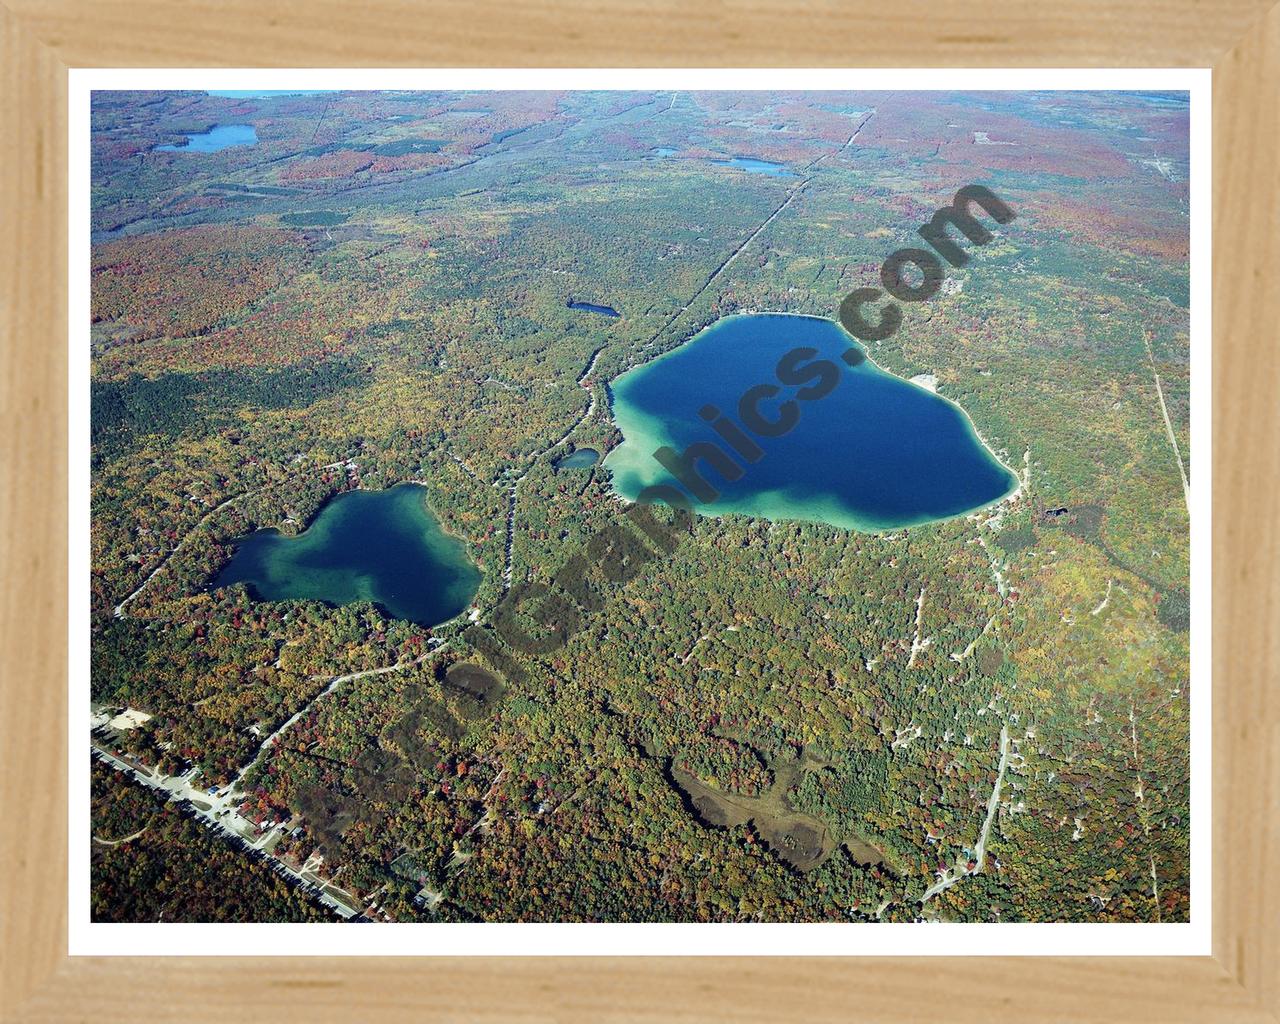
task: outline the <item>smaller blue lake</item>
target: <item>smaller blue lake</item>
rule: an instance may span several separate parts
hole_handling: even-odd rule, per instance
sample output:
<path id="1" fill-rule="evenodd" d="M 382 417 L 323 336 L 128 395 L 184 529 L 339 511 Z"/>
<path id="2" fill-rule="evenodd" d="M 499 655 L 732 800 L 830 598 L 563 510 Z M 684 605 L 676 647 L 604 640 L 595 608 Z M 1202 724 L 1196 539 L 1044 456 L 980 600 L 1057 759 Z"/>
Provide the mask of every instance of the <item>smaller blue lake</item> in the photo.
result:
<path id="1" fill-rule="evenodd" d="M 238 539 L 232 559 L 213 582 L 215 588 L 244 583 L 255 601 L 316 600 L 335 606 L 364 601 L 376 603 L 390 615 L 429 627 L 448 620 L 465 610 L 478 589 L 482 574 L 470 559 L 462 541 L 447 533 L 426 505 L 426 490 L 419 485 L 403 484 L 384 491 L 350 491 L 331 499 L 302 533 L 289 538 L 270 528 Z"/>
<path id="2" fill-rule="evenodd" d="M 609 306 L 571 300 L 567 302 L 567 308 L 592 312 L 608 317 L 617 318 L 621 316 L 620 312 Z"/>
<path id="3" fill-rule="evenodd" d="M 158 145 L 154 150 L 165 152 L 193 152 L 208 153 L 217 152 L 230 147 L 254 145 L 259 141 L 253 125 L 218 125 L 206 133 L 188 134 L 186 143 L 177 145 Z"/>
<path id="4" fill-rule="evenodd" d="M 713 163 L 723 166 L 729 166 L 752 173 L 756 173 L 779 177 L 797 177 L 783 165 L 751 158 L 734 157 L 728 160 L 714 160 Z"/>
<path id="5" fill-rule="evenodd" d="M 553 462 L 553 467 L 556 471 L 563 469 L 576 469 L 589 468 L 595 465 L 599 458 L 599 453 L 594 449 L 586 447 L 576 449 L 569 454 Z"/>
<path id="6" fill-rule="evenodd" d="M 665 147 L 658 147 L 652 150 L 653 155 L 663 158 L 673 156 L 677 151 L 677 149 Z"/>

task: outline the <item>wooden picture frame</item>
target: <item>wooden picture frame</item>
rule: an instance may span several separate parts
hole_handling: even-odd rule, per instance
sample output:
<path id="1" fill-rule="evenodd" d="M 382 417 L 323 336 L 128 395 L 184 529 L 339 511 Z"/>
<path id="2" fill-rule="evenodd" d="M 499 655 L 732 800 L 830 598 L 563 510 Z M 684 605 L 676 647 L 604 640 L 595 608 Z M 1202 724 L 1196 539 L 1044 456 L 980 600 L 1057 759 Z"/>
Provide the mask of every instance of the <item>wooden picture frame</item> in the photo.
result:
<path id="1" fill-rule="evenodd" d="M 883 6 L 811 0 L 801 5 L 706 7 L 661 0 L 641 8 L 556 2 L 536 6 L 382 0 L 356 6 L 331 2 L 261 6 L 238 0 L 201 8 L 164 0 L 90 4 L 78 0 L 7 0 L 1 11 L 5 166 L 1 179 L 5 257 L 0 263 L 0 525 L 4 544 L 0 588 L 0 769 L 0 1003 L 5 1021 L 224 1019 L 230 1012 L 278 1019 L 532 1021 L 767 1019 L 1280 1021 L 1280 898 L 1274 882 L 1280 847 L 1280 701 L 1270 689 L 1280 667 L 1272 619 L 1280 596 L 1274 482 L 1280 475 L 1280 354 L 1274 344 L 1280 294 L 1267 273 L 1280 257 L 1280 9 L 1267 0 L 1137 2 L 1114 7 L 1089 0 L 1026 9 L 986 2 Z M 67 87 L 69 67 L 279 66 L 1119 66 L 1213 67 L 1214 453 L 1213 956 L 1191 958 L 582 958 L 290 958 L 214 960 L 68 957 L 67 952 L 67 158 Z"/>

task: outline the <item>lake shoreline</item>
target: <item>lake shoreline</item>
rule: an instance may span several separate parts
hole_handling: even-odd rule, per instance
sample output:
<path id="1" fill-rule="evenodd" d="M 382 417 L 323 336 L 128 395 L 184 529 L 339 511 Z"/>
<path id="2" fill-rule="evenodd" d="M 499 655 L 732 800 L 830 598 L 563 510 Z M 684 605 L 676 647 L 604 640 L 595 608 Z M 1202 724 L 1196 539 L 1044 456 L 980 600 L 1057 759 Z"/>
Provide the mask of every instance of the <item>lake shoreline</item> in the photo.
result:
<path id="1" fill-rule="evenodd" d="M 874 535 L 931 525 L 977 514 L 1018 498 L 1023 486 L 1022 477 L 1005 462 L 982 434 L 966 409 L 951 398 L 886 368 L 877 362 L 867 348 L 851 336 L 838 321 L 821 315 L 772 310 L 742 309 L 726 315 L 694 331 L 677 344 L 647 361 L 628 368 L 604 384 L 610 415 L 622 441 L 613 447 L 600 463 L 609 473 L 610 488 L 617 497 L 627 504 L 635 503 L 619 490 L 614 468 L 608 461 L 631 440 L 638 443 L 640 438 L 628 438 L 615 404 L 615 385 L 642 370 L 647 370 L 688 350 L 688 346 L 706 332 L 738 320 L 756 317 L 780 318 L 785 317 L 817 322 L 836 328 L 847 344 L 861 351 L 874 372 L 943 402 L 958 413 L 971 441 L 1008 476 L 1011 485 L 996 497 L 961 511 L 942 516 L 927 516 L 915 521 L 886 525 L 848 514 L 811 517 L 784 514 L 773 515 L 741 508 L 741 502 L 721 497 L 713 505 L 694 502 L 694 511 L 706 518 L 721 518 L 726 515 L 738 515 L 773 522 L 810 522 Z M 676 446 L 670 438 L 656 438 L 641 430 L 646 442 Z M 628 410 L 621 419 L 632 419 L 636 411 Z"/>
<path id="2" fill-rule="evenodd" d="M 470 540 L 449 528 L 430 503 L 431 487 L 418 481 L 402 481 L 385 488 L 352 487 L 332 495 L 318 507 L 309 524 L 293 536 L 282 534 L 277 526 L 262 528 L 235 540 L 233 557 L 218 571 L 210 590 L 242 584 L 256 602 L 316 601 L 334 608 L 368 601 L 389 617 L 435 630 L 468 612 L 485 578 L 485 568 L 474 559 Z"/>

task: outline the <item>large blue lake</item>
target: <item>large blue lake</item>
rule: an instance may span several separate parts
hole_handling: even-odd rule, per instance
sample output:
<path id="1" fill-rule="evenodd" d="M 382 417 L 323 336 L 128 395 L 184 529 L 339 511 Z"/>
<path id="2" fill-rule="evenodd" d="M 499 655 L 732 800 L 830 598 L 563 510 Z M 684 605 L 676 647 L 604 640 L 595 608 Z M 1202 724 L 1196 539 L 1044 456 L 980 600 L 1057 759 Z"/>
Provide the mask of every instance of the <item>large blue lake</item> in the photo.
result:
<path id="1" fill-rule="evenodd" d="M 992 504 L 1012 492 L 1018 480 L 979 440 L 966 414 L 953 403 L 879 368 L 834 320 L 772 313 L 726 317 L 674 350 L 617 378 L 611 385 L 614 418 L 625 439 L 605 460 L 616 492 L 633 501 L 647 485 L 678 483 L 653 454 L 664 445 L 681 454 L 694 442 L 714 442 L 743 471 L 739 480 L 727 480 L 703 461 L 694 466 L 721 496 L 695 508 L 704 515 L 735 513 L 775 520 L 806 520 L 866 531 L 879 531 L 949 518 Z M 777 389 L 757 392 L 756 407 L 763 421 L 778 421 L 791 409 L 799 419 L 783 436 L 746 435 L 762 453 L 754 464 L 736 453 L 701 414 L 709 404 L 741 426 L 740 399 L 759 384 Z M 793 363 L 783 384 L 776 371 L 780 360 L 796 347 L 813 350 Z M 852 348 L 855 366 L 841 358 Z M 825 362 L 822 378 L 815 367 Z"/>
<path id="2" fill-rule="evenodd" d="M 245 582 L 253 598 L 266 601 L 312 599 L 338 606 L 363 600 L 376 603 L 394 617 L 432 627 L 461 613 L 475 596 L 481 577 L 461 541 L 446 533 L 426 505 L 426 489 L 408 483 L 384 491 L 353 491 L 337 496 L 323 507 L 311 525 L 297 537 L 286 537 L 274 530 L 262 530 L 239 540 L 233 557 L 214 582 L 215 588 Z"/>
<path id="3" fill-rule="evenodd" d="M 211 153 L 235 146 L 251 146 L 259 142 L 253 125 L 218 125 L 206 133 L 188 134 L 186 144 L 174 145 L 167 144 L 154 147 L 157 151 L 168 152 L 190 152 Z"/>

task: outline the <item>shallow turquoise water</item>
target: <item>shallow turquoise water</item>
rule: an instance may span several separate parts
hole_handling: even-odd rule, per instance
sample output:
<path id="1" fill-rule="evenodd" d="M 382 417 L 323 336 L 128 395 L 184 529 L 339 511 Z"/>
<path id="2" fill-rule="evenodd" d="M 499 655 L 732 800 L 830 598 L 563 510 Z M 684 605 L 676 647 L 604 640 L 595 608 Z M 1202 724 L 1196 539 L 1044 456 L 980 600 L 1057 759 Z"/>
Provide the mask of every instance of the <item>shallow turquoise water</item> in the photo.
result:
<path id="1" fill-rule="evenodd" d="M 703 515 L 736 513 L 774 520 L 806 520 L 872 532 L 949 518 L 989 505 L 1011 493 L 1018 480 L 979 440 L 967 416 L 955 404 L 877 367 L 836 322 L 822 318 L 771 314 L 730 316 L 707 328 L 683 346 L 619 377 L 611 385 L 614 418 L 625 439 L 604 460 L 618 494 L 635 501 L 645 487 L 678 481 L 653 455 L 662 445 L 682 454 L 694 442 L 714 442 L 741 472 L 739 480 L 727 479 L 702 460 L 693 465 L 719 497 L 693 505 Z M 710 404 L 741 427 L 740 398 L 757 384 L 778 388 L 756 404 L 763 420 L 779 420 L 788 401 L 798 420 L 783 436 L 746 435 L 761 452 L 755 463 L 736 453 L 699 413 Z M 780 382 L 776 364 L 796 347 L 814 350 L 791 367 L 788 378 L 813 375 L 797 384 Z M 800 389 L 820 390 L 824 378 L 830 385 L 825 396 L 805 398 Z M 849 366 L 842 356 L 853 349 L 857 365 Z"/>
<path id="2" fill-rule="evenodd" d="M 462 542 L 446 533 L 427 507 L 425 488 L 407 483 L 385 491 L 354 491 L 337 496 L 324 506 L 312 524 L 295 538 L 286 537 L 273 530 L 259 531 L 239 540 L 233 559 L 213 582 L 216 588 L 243 581 L 255 599 L 269 601 L 299 599 L 319 600 L 335 606 L 366 600 L 382 606 L 391 616 L 431 627 L 462 613 L 475 595 L 482 575 L 469 558 Z"/>

